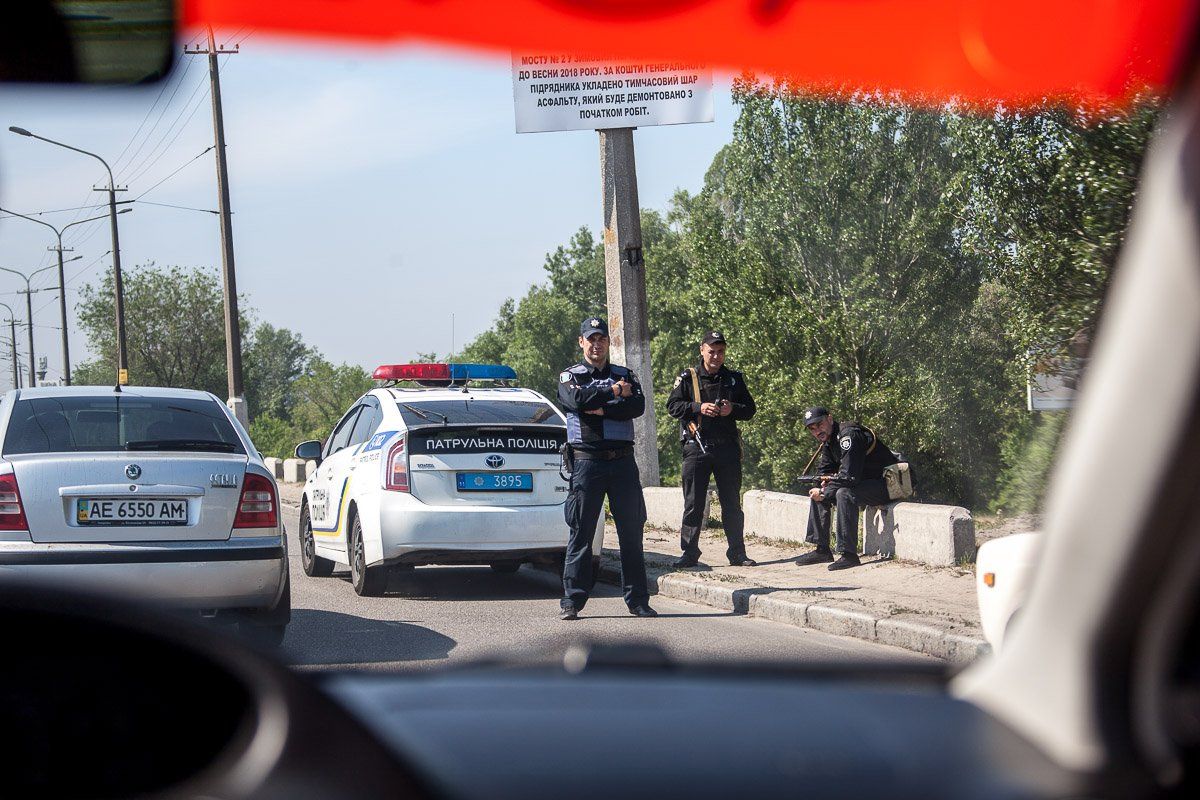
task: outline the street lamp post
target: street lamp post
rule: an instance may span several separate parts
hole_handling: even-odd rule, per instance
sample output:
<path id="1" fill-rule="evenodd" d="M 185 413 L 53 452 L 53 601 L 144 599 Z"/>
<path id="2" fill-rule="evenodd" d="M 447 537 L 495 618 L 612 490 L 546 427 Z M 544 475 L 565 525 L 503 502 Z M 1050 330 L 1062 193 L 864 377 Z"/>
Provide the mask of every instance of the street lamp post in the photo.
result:
<path id="1" fill-rule="evenodd" d="M 55 269 L 53 265 L 36 270 L 28 275 L 13 269 L 0 267 L 0 271 L 4 271 L 17 275 L 25 280 L 27 287 L 25 291 L 27 306 L 27 323 L 29 358 L 29 387 L 36 387 L 36 382 L 34 350 L 31 295 L 33 291 L 30 284 L 32 278 L 36 275 L 50 269 Z M 77 257 L 69 260 L 76 260 L 81 257 Z"/>
<path id="2" fill-rule="evenodd" d="M 51 248 L 57 252 L 59 287 L 59 300 L 62 331 L 61 339 L 64 383 L 71 386 L 71 377 L 65 288 L 65 274 L 64 269 L 62 235 L 70 227 L 104 219 L 107 215 L 98 216 L 70 223 L 59 228 L 45 221 L 0 207 L 1 212 L 46 226 L 54 232 L 57 238 L 57 247 Z M 123 214 L 133 210 L 125 207 L 116 213 Z"/>
<path id="3" fill-rule="evenodd" d="M 20 127 L 10 126 L 9 130 L 16 134 L 41 140 L 97 159 L 105 166 L 110 178 L 108 189 L 110 225 L 111 229 L 114 272 L 115 307 L 117 342 L 118 375 L 117 380 L 118 384 L 128 383 L 128 373 L 123 295 L 123 284 L 121 267 L 115 194 L 116 186 L 111 169 L 106 161 L 99 155 L 67 144 L 38 135 Z"/>
<path id="4" fill-rule="evenodd" d="M 11 352 L 14 389 L 19 389 L 19 374 L 17 349 L 16 345 L 15 322 L 15 316 L 11 308 L 5 303 L 0 302 L 0 305 L 7 309 L 9 315 Z"/>

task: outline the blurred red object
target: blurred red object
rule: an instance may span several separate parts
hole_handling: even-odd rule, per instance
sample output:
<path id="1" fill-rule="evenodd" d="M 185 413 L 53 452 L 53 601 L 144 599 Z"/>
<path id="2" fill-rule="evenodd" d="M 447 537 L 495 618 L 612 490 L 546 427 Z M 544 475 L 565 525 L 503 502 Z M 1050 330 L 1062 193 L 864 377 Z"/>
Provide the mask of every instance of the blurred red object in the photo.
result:
<path id="1" fill-rule="evenodd" d="M 289 0 L 181 0 L 184 28 L 207 24 L 225 30 L 248 26 L 262 33 L 385 42 L 414 39 L 499 51 L 605 54 L 617 57 L 684 59 L 723 69 L 787 76 L 801 85 L 841 90 L 897 91 L 916 99 L 1023 104 L 1059 96 L 1086 104 L 1108 105 L 1144 89 L 1165 91 L 1176 76 L 1179 56 L 1190 39 L 1196 0 Z"/>

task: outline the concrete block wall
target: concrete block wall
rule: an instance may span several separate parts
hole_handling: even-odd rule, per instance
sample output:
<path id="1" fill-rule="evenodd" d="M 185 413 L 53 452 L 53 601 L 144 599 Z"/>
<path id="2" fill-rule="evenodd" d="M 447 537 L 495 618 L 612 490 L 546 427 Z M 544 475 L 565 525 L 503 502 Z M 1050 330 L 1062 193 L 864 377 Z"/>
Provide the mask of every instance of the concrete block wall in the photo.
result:
<path id="1" fill-rule="evenodd" d="M 647 514 L 647 526 L 655 528 L 678 531 L 681 525 L 684 506 L 683 493 L 681 487 L 645 487 L 643 491 Z M 704 520 L 708 519 L 712 499 L 710 492 L 705 505 Z"/>
<path id="2" fill-rule="evenodd" d="M 903 502 L 877 508 L 867 508 L 864 513 L 865 519 L 860 527 L 863 537 L 863 551 L 937 566 L 951 566 L 973 560 L 975 555 L 975 525 L 969 510 L 961 507 Z M 808 496 L 758 490 L 745 492 L 743 503 L 746 521 L 746 533 L 773 540 L 803 541 L 807 531 L 810 503 Z"/>
<path id="3" fill-rule="evenodd" d="M 283 481 L 291 483 L 302 483 L 305 479 L 305 463 L 299 459 L 293 458 L 283 460 Z"/>
<path id="4" fill-rule="evenodd" d="M 962 507 L 900 502 L 881 507 L 866 509 L 863 530 L 863 551 L 938 566 L 949 566 L 975 560 L 975 524 L 970 512 Z"/>
<path id="5" fill-rule="evenodd" d="M 743 508 L 745 515 L 745 533 L 769 539 L 797 541 L 803 541 L 807 530 L 810 502 L 808 496 L 760 490 L 750 490 L 745 493 L 743 499 Z"/>

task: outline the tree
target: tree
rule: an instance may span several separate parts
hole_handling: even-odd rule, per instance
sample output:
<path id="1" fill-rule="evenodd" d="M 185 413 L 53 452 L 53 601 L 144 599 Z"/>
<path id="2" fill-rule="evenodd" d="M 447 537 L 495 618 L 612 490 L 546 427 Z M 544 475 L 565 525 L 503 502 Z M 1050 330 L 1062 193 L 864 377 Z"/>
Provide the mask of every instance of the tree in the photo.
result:
<path id="1" fill-rule="evenodd" d="M 287 418 L 297 401 L 295 382 L 307 373 L 315 354 L 295 332 L 262 322 L 254 328 L 245 346 L 244 367 L 244 383 L 249 414 L 252 420 L 264 415 L 271 415 L 280 418 Z"/>
<path id="2" fill-rule="evenodd" d="M 133 384 L 202 389 L 223 398 L 227 387 L 221 283 L 214 270 L 190 270 L 175 266 L 163 268 L 150 263 L 128 270 L 124 276 L 124 306 L 129 376 Z M 77 308 L 80 326 L 88 338 L 88 348 L 96 357 L 76 368 L 76 383 L 106 385 L 115 383 L 117 361 L 113 277 L 107 273 L 98 287 L 90 284 L 83 288 Z"/>

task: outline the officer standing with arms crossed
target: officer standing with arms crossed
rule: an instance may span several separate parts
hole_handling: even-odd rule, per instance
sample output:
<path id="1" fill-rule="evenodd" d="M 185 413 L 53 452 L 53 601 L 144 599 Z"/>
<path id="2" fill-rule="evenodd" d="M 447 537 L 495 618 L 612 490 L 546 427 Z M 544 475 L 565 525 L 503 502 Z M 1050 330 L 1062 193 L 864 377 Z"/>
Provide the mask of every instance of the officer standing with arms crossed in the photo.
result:
<path id="1" fill-rule="evenodd" d="M 633 446 L 634 435 L 633 420 L 645 412 L 645 398 L 634 373 L 625 367 L 608 363 L 609 339 L 607 322 L 594 316 L 581 323 L 579 342 L 584 359 L 559 375 L 558 401 L 567 418 L 568 440 L 567 458 L 571 475 L 570 490 L 565 505 L 565 517 L 570 530 L 563 574 L 564 597 L 561 601 L 560 619 L 575 620 L 586 603 L 596 578 L 592 566 L 592 542 L 607 493 L 619 540 L 624 599 L 632 615 L 651 618 L 658 615 L 649 605 L 643 548 L 643 537 L 646 512 Z"/>
<path id="2" fill-rule="evenodd" d="M 715 476 L 721 509 L 722 522 L 728 545 L 726 554 L 730 564 L 736 566 L 757 566 L 745 551 L 740 491 L 742 478 L 741 448 L 737 422 L 752 419 L 757 409 L 741 373 L 724 367 L 727 344 L 722 332 L 713 330 L 706 333 L 700 346 L 700 364 L 679 374 L 667 403 L 668 414 L 680 420 L 680 434 L 683 451 L 682 478 L 684 497 L 684 511 L 681 526 L 681 558 L 674 562 L 676 569 L 697 565 L 701 553 L 699 543 L 710 476 Z"/>
<path id="3" fill-rule="evenodd" d="M 808 431 L 820 444 L 817 473 L 822 476 L 821 486 L 810 489 L 810 510 L 806 540 L 818 548 L 798 558 L 796 564 L 803 565 L 829 562 L 828 570 L 840 570 L 860 565 L 858 546 L 859 507 L 865 505 L 884 505 L 891 502 L 883 473 L 885 468 L 898 462 L 898 458 L 870 429 L 855 422 L 838 422 L 825 407 L 811 407 L 804 412 L 804 423 Z M 832 507 L 837 509 L 836 547 L 840 557 L 834 562 L 829 543 Z"/>

